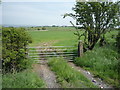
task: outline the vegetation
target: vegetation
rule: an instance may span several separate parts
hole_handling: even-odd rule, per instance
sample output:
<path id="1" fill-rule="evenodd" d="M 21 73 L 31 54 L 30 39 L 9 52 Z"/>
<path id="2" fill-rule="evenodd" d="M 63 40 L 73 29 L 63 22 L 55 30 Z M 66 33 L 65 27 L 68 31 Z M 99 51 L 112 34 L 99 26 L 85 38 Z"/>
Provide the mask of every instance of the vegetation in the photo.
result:
<path id="1" fill-rule="evenodd" d="M 2 62 L 3 66 L 3 76 L 1 74 L 0 78 L 2 76 L 2 87 L 5 88 L 41 88 L 45 87 L 45 85 L 42 79 L 40 79 L 39 75 L 38 77 L 36 73 L 31 71 L 31 67 L 33 63 L 33 61 L 32 59 L 28 59 L 27 56 L 27 46 L 30 42 L 31 44 L 31 38 L 24 28 L 17 28 L 9 27 L 7 28 L 3 27 L 2 40 L 3 40 L 2 47 L 2 49 L 3 53 L 2 51 L 3 64 Z"/>
<path id="2" fill-rule="evenodd" d="M 117 50 L 119 55 L 118 58 L 118 73 L 120 76 L 120 32 L 119 30 L 117 37 L 116 38 Z M 118 77 L 119 82 L 120 84 L 120 77 Z"/>
<path id="3" fill-rule="evenodd" d="M 17 71 L 27 68 L 30 64 L 30 63 L 26 56 L 27 56 L 26 52 L 27 50 L 26 46 L 30 43 L 31 43 L 31 39 L 29 35 L 26 32 L 24 28 L 15 28 L 11 27 L 7 28 L 3 27 L 2 32 L 2 56 L 3 62 L 2 62 L 4 71 L 9 72 L 9 71 L 12 72 L 17 70 Z"/>
<path id="4" fill-rule="evenodd" d="M 57 28 L 55 27 L 50 27 L 45 29 L 49 30 L 45 32 L 35 31 L 34 30 L 28 31 L 31 36 L 33 40 L 33 43 L 29 44 L 32 46 L 37 46 L 42 44 L 39 43 L 45 43 L 45 42 L 49 43 L 50 46 L 52 43 L 52 45 L 63 46 L 71 46 L 72 44 L 72 46 L 76 44 L 77 46 L 77 37 L 75 36 L 74 35 L 75 30 L 74 32 L 75 29 L 74 28 L 64 27 Z M 81 32 L 82 34 L 82 31 Z"/>
<path id="5" fill-rule="evenodd" d="M 120 53 L 120 30 L 116 38 L 116 42 L 118 50 L 118 53 Z"/>
<path id="6" fill-rule="evenodd" d="M 45 86 L 44 82 L 42 81 L 38 75 L 34 72 L 26 70 L 27 71 L 23 71 L 18 73 L 13 74 L 9 73 L 5 75 L 4 74 L 2 78 L 3 80 L 2 87 L 5 88 L 44 88 Z"/>
<path id="7" fill-rule="evenodd" d="M 102 78 L 104 80 L 110 84 L 112 84 L 112 85 L 117 87 L 119 86 L 119 82 L 117 81 L 119 81 L 118 77 L 119 79 L 118 69 L 119 71 L 118 66 L 119 68 L 118 64 L 119 60 L 118 62 L 118 55 L 117 51 L 114 46 L 110 45 L 107 45 L 103 47 L 97 47 L 91 51 L 87 51 L 84 55 L 84 56 L 80 58 L 76 58 L 74 62 L 75 64 L 91 71 L 95 74 L 95 76 Z"/>
<path id="8" fill-rule="evenodd" d="M 0 72 L 0 89 L 2 89 L 2 74 Z"/>
<path id="9" fill-rule="evenodd" d="M 106 39 L 109 44 L 109 45 L 101 47 L 100 48 L 97 44 L 95 47 L 93 50 L 94 51 L 89 51 L 85 53 L 85 55 L 81 58 L 77 58 L 75 61 L 76 64 L 82 67 L 91 71 L 97 76 L 102 78 L 111 84 L 118 87 L 119 83 L 118 81 L 119 79 L 117 71 L 118 58 L 118 54 L 116 49 L 114 45 L 111 45 L 115 43 L 115 38 L 111 38 L 112 36 L 116 36 L 118 32 L 119 31 L 114 30 L 110 32 L 105 34 Z M 47 42 L 49 46 L 50 45 L 54 45 L 71 46 L 76 45 L 76 48 L 78 43 L 77 41 L 77 37 L 74 36 L 75 29 L 72 27 L 46 27 L 47 31 L 46 32 L 34 31 L 34 28 L 28 31 L 28 32 L 32 38 L 33 42 L 31 45 L 31 46 L 35 46 L 42 45 L 39 43 L 43 43 Z M 53 58 L 49 61 L 49 65 L 54 72 L 56 73 L 58 82 L 59 83 L 63 86 L 61 87 L 68 87 L 66 88 L 73 87 L 97 87 L 93 85 L 92 85 L 89 80 L 86 79 L 80 72 L 76 71 L 68 65 L 66 61 L 61 58 Z M 35 88 L 44 87 L 42 79 L 38 79 L 41 77 L 36 76 L 34 72 L 31 73 L 31 71 L 23 71 L 18 73 L 12 74 L 8 73 L 3 75 L 3 84 L 4 88 L 21 88 L 23 85 L 23 88 L 27 88 L 27 87 L 31 88 Z M 79 30 L 80 33 L 84 33 L 84 30 Z M 81 39 L 84 40 L 83 36 Z M 19 30 L 20 28 L 16 29 Z M 23 63 L 22 65 L 24 65 Z M 19 80 L 19 84 L 18 82 Z M 40 85 L 39 83 L 40 81 Z M 49 43 L 50 42 L 52 43 Z M 110 64 L 111 63 L 113 64 Z"/>
<path id="10" fill-rule="evenodd" d="M 41 30 L 39 27 L 38 30 Z"/>
<path id="11" fill-rule="evenodd" d="M 63 86 L 61 87 L 67 88 L 71 88 L 69 87 L 74 88 L 85 88 L 89 87 L 88 88 L 92 87 L 93 88 L 97 86 L 95 86 L 85 77 L 79 72 L 75 70 L 67 64 L 67 61 L 61 58 L 53 58 L 49 60 L 49 63 L 48 63 L 51 68 L 52 72 L 53 70 L 57 76 L 58 83 L 59 83 Z"/>
<path id="12" fill-rule="evenodd" d="M 44 27 L 42 27 L 42 30 L 46 30 L 46 28 Z"/>
<path id="13" fill-rule="evenodd" d="M 33 58 L 28 58 L 27 47 L 28 45 L 33 46 L 53 46 L 51 45 L 60 46 L 76 46 L 76 48 L 69 48 L 73 50 L 73 52 L 77 52 L 78 40 L 80 40 L 84 41 L 84 50 L 85 52 L 82 57 L 74 57 L 74 63 L 79 66 L 85 69 L 94 73 L 94 77 L 99 77 L 104 80 L 112 86 L 115 87 L 120 88 L 120 35 L 120 31 L 115 30 L 116 27 L 119 27 L 120 23 L 119 21 L 120 13 L 120 1 L 118 2 L 76 2 L 76 4 L 73 10 L 75 14 L 71 13 L 67 14 L 64 15 L 64 17 L 68 16 L 72 17 L 76 20 L 77 28 L 70 20 L 70 23 L 74 26 L 66 27 L 68 26 L 61 27 L 54 25 L 50 26 L 52 27 L 47 26 L 29 27 L 15 27 L 17 28 L 11 27 L 4 27 L 0 26 L 0 36 L 2 36 L 2 40 L 0 37 L 0 46 L 1 44 L 0 50 L 2 50 L 2 54 L 0 51 L 0 62 L 2 61 L 3 70 L 3 74 L 1 74 L 1 65 L 0 68 L 0 85 L 3 84 L 0 87 L 1 90 L 2 86 L 4 88 L 45 88 L 46 86 L 43 80 L 32 70 L 32 66 L 35 62 L 33 64 Z M 55 73 L 57 77 L 57 81 L 62 87 L 63 88 L 98 88 L 90 81 L 80 72 L 76 70 L 68 64 L 66 60 L 65 60 L 61 57 L 58 58 L 47 58 L 48 60 L 48 64 L 51 70 Z M 36 56 L 40 57 L 41 54 L 43 58 L 44 57 L 39 51 L 42 49 L 35 51 L 35 48 L 31 48 L 31 52 L 34 52 L 29 56 Z M 52 48 L 50 48 L 49 50 L 50 52 Z M 66 52 L 68 51 L 70 50 L 66 50 Z M 44 72 L 47 74 L 49 73 Z"/>
<path id="14" fill-rule="evenodd" d="M 85 51 L 89 49 L 90 50 L 92 50 L 97 42 L 100 40 L 100 45 L 103 46 L 103 45 L 106 41 L 105 40 L 105 36 L 106 32 L 110 31 L 111 29 L 117 27 L 115 26 L 119 26 L 119 16 L 120 18 L 119 10 L 120 12 L 119 7 L 119 2 L 114 3 L 112 2 L 77 2 L 74 8 L 73 9 L 75 12 L 75 14 L 69 13 L 71 14 L 65 14 L 64 17 L 68 16 L 72 17 L 76 20 L 77 24 L 78 25 L 84 28 L 85 30 L 85 32 L 83 34 L 79 33 L 78 29 L 77 32 L 74 34 L 78 36 L 78 39 L 80 39 L 83 35 L 84 39 L 84 45 L 85 43 L 84 47 Z M 73 26 L 75 25 L 71 22 L 73 25 Z M 77 30 L 77 27 L 76 28 Z"/>

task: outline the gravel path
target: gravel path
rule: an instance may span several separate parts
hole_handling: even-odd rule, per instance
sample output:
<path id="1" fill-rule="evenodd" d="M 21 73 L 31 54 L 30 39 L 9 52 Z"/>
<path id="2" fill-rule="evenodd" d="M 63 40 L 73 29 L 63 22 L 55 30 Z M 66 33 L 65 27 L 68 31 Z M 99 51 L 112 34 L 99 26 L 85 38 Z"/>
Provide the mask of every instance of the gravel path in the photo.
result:
<path id="1" fill-rule="evenodd" d="M 41 75 L 40 76 L 45 82 L 47 86 L 46 88 L 59 88 L 60 86 L 56 81 L 56 77 L 54 73 L 49 69 L 48 65 L 44 63 L 45 64 L 35 64 L 34 66 L 34 70 L 39 74 L 37 75 Z"/>
<path id="2" fill-rule="evenodd" d="M 101 88 L 113 88 L 111 86 L 104 82 L 99 78 L 94 78 L 94 75 L 88 71 L 87 71 L 82 68 L 77 66 L 71 62 L 68 62 L 69 65 L 73 68 L 79 71 L 88 79 L 94 84 Z"/>
<path id="3" fill-rule="evenodd" d="M 40 59 L 39 64 L 35 64 L 34 67 L 35 70 L 45 82 L 47 86 L 45 87 L 48 88 L 58 88 L 61 86 L 57 83 L 56 78 L 56 74 L 55 76 L 54 72 L 51 71 L 47 64 L 47 60 L 41 60 Z M 45 43 L 47 42 L 44 43 L 40 43 L 39 46 L 48 46 L 58 41 L 52 41 L 50 42 Z M 38 50 L 39 50 L 39 49 L 38 48 Z"/>

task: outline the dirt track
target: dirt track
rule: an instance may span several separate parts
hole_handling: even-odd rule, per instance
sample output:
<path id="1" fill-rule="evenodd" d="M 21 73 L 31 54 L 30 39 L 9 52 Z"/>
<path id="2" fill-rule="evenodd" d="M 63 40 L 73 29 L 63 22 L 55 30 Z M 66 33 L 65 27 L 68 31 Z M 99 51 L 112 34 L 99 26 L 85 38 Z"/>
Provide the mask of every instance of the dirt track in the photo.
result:
<path id="1" fill-rule="evenodd" d="M 112 87 L 99 78 L 95 78 L 93 74 L 88 71 L 87 71 L 82 68 L 77 66 L 73 63 L 72 62 L 68 62 L 69 65 L 73 68 L 81 73 L 89 80 L 94 84 L 100 88 L 112 88 Z"/>
<path id="2" fill-rule="evenodd" d="M 59 88 L 60 86 L 56 81 L 56 77 L 54 73 L 49 69 L 48 65 L 44 63 L 45 64 L 36 64 L 34 65 L 34 69 L 38 74 L 45 82 L 47 86 L 46 88 Z"/>

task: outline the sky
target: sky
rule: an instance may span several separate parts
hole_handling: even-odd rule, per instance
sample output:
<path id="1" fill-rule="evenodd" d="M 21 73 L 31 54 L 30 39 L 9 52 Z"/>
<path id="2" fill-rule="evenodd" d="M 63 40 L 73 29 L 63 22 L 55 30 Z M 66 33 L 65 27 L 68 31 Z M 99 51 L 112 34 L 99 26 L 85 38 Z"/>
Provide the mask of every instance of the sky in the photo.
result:
<path id="1" fill-rule="evenodd" d="M 73 8 L 75 4 L 75 0 L 2 0 L 2 4 L 0 4 L 0 12 L 1 10 L 0 17 L 0 24 L 7 25 L 15 25 L 22 26 L 20 25 L 24 26 L 28 25 L 37 26 L 46 26 L 57 25 L 62 26 L 62 25 L 66 26 L 70 26 L 71 25 L 70 22 L 71 20 L 74 24 L 75 23 L 75 19 L 74 21 L 71 17 L 65 17 L 67 18 L 63 19 L 63 15 L 66 13 L 74 13 L 76 12 L 72 11 L 72 6 Z"/>
<path id="2" fill-rule="evenodd" d="M 75 3 L 74 1 L 66 2 L 68 1 L 64 2 L 65 1 L 59 2 L 55 2 L 54 0 L 50 2 L 45 1 L 43 2 L 44 1 L 38 2 L 27 2 L 29 1 L 23 2 L 15 2 L 14 0 L 11 2 L 4 1 L 2 4 L 2 24 L 5 25 L 27 25 L 44 26 L 49 25 L 49 26 L 53 25 L 57 25 L 61 26 L 63 25 L 67 26 L 71 25 L 70 22 L 71 21 L 75 22 L 71 17 L 67 17 L 64 19 L 63 20 L 63 15 L 66 13 L 75 13 L 72 10 L 72 6 L 73 8 Z"/>

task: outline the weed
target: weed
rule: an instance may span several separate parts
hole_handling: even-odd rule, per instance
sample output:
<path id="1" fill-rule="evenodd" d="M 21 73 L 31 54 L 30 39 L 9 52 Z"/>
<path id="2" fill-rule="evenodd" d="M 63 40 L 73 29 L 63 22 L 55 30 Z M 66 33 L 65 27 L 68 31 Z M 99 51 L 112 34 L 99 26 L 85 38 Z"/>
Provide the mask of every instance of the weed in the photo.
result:
<path id="1" fill-rule="evenodd" d="M 3 75 L 3 76 L 2 79 L 3 77 L 2 87 L 5 88 L 44 88 L 45 86 L 44 82 L 41 80 L 39 76 L 37 76 L 37 74 L 28 70 L 25 71 L 13 74 L 9 74 L 11 73 Z"/>
<path id="2" fill-rule="evenodd" d="M 107 82 L 113 85 L 118 86 L 119 86 L 118 79 L 118 54 L 116 50 L 114 50 L 112 46 L 105 46 L 100 48 L 96 47 L 94 50 L 86 52 L 83 57 L 79 58 L 76 58 L 74 62 L 77 65 L 90 70 L 91 71 L 96 75 L 102 78 Z"/>
<path id="3" fill-rule="evenodd" d="M 58 82 L 63 86 L 61 87 L 66 87 L 66 88 L 70 87 L 75 88 L 73 87 L 79 88 L 83 88 L 90 87 L 94 88 L 92 87 L 97 87 L 95 86 L 85 77 L 79 72 L 75 70 L 67 64 L 67 60 L 66 62 L 63 58 L 51 58 L 49 61 L 49 66 L 52 68 L 50 69 L 56 73 Z"/>

